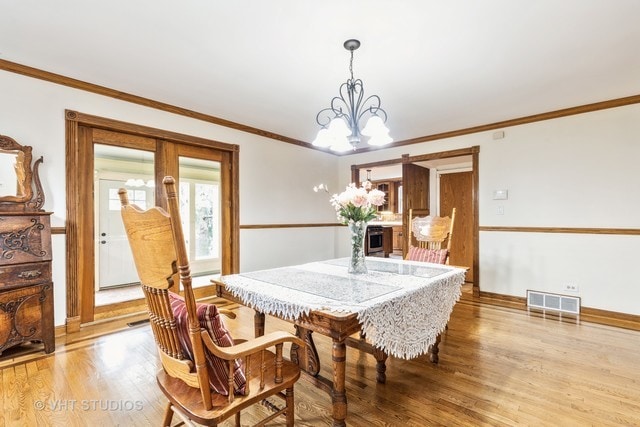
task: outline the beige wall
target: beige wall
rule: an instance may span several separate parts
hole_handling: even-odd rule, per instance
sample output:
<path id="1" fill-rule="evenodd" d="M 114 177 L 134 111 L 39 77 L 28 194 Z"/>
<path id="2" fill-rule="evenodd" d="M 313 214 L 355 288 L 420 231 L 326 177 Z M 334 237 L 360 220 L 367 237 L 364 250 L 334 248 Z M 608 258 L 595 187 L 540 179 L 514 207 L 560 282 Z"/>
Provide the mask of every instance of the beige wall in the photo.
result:
<path id="1" fill-rule="evenodd" d="M 0 70 L 0 91 L 2 98 L 0 105 L 0 134 L 9 135 L 23 145 L 32 145 L 34 157 L 45 156 L 40 171 L 46 197 L 45 209 L 52 212 L 52 226 L 64 227 L 66 211 L 65 186 L 65 109 L 216 140 L 240 146 L 240 224 L 323 223 L 336 223 L 335 214 L 328 201 L 329 194 L 313 192 L 313 186 L 323 182 L 336 189 L 338 160 L 335 156 L 245 133 L 180 116 L 7 72 Z M 241 270 L 245 271 L 335 257 L 335 227 L 261 230 L 240 230 L 240 245 Z M 55 311 L 55 325 L 63 325 L 66 317 L 65 290 L 65 235 L 54 235 L 53 240 L 53 264 Z"/>
<path id="2" fill-rule="evenodd" d="M 335 223 L 335 215 L 328 201 L 330 194 L 313 192 L 312 187 L 322 182 L 328 184 L 331 193 L 340 191 L 350 180 L 350 165 L 399 157 L 405 153 L 415 155 L 480 145 L 480 178 L 479 205 L 481 226 L 640 228 L 640 176 L 636 172 L 640 151 L 640 105 L 634 105 L 507 128 L 504 139 L 493 140 L 491 131 L 437 141 L 348 156 L 338 157 L 195 120 L 6 72 L 0 70 L 0 92 L 3 96 L 0 112 L 0 132 L 34 148 L 34 156 L 44 155 L 41 173 L 46 195 L 45 209 L 53 211 L 52 226 L 63 227 L 65 218 L 64 110 L 68 109 L 240 145 L 240 224 Z M 583 306 L 640 315 L 640 283 L 633 268 L 636 254 L 640 253 L 640 236 L 516 233 L 482 231 L 480 235 L 480 266 L 481 290 L 524 297 L 527 289 L 564 293 L 564 283 L 578 284 Z M 348 236 L 344 227 L 241 230 L 241 270 L 245 271 L 348 255 Z M 57 234 L 54 238 L 54 266 L 56 325 L 64 324 L 65 316 L 65 255 L 64 236 Z M 509 189 L 509 200 L 500 202 L 491 199 L 495 189 Z M 496 215 L 498 203 L 504 207 L 504 215 Z"/>
<path id="3" fill-rule="evenodd" d="M 404 153 L 415 155 L 480 145 L 479 164 L 479 226 L 607 228 L 625 228 L 640 229 L 640 176 L 637 172 L 640 155 L 640 105 L 627 106 L 506 128 L 504 139 L 494 140 L 492 131 L 342 158 L 340 162 L 340 181 L 348 182 L 350 165 L 400 157 Z M 559 293 L 581 297 L 583 306 L 640 315 L 640 281 L 634 269 L 636 254 L 640 254 L 640 236 L 523 233 L 480 231 L 480 287 L 482 291 L 524 297 L 527 289 Z M 493 200 L 493 190 L 508 189 L 509 199 L 501 201 Z M 570 293 L 563 289 L 566 283 L 577 284 L 580 292 Z M 498 206 L 503 206 L 504 215 L 497 215 Z"/>

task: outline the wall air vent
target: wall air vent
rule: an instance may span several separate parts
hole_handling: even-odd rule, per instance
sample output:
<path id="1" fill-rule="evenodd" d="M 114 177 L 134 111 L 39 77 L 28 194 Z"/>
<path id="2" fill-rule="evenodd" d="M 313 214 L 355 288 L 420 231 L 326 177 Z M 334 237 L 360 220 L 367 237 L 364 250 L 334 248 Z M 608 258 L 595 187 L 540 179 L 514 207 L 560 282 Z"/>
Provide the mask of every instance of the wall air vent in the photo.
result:
<path id="1" fill-rule="evenodd" d="M 553 310 L 567 313 L 578 314 L 580 313 L 580 298 L 576 297 L 554 294 L 537 291 L 527 290 L 527 306 L 531 308 L 535 308 Z"/>

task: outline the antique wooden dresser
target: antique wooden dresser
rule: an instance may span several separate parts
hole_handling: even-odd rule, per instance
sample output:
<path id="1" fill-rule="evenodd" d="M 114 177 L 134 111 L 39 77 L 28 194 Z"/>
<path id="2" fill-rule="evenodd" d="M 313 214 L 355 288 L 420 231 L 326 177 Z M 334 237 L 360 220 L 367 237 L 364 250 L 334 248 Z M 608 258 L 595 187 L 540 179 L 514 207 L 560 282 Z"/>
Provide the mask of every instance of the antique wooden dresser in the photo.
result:
<path id="1" fill-rule="evenodd" d="M 53 288 L 51 268 L 51 245 L 50 212 L 43 212 L 44 197 L 38 174 L 38 168 L 43 158 L 38 159 L 31 170 L 31 147 L 21 145 L 11 138 L 0 135 L 0 356 L 8 348 L 25 343 L 44 343 L 44 352 L 49 353 L 54 350 Z"/>

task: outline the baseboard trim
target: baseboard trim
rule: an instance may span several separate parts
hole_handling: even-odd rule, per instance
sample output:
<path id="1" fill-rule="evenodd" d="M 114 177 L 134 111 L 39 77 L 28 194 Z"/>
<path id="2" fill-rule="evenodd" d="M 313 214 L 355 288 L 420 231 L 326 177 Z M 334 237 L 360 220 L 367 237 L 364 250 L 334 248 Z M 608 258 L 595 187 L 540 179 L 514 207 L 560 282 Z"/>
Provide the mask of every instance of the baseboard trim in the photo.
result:
<path id="1" fill-rule="evenodd" d="M 636 315 L 599 309 L 582 306 L 579 317 L 580 321 L 590 322 L 605 325 L 640 331 L 640 315 Z M 525 297 L 521 297 L 509 295 L 480 291 L 479 297 L 463 293 L 462 299 L 468 301 L 472 301 L 515 309 L 527 311 L 527 302 Z"/>

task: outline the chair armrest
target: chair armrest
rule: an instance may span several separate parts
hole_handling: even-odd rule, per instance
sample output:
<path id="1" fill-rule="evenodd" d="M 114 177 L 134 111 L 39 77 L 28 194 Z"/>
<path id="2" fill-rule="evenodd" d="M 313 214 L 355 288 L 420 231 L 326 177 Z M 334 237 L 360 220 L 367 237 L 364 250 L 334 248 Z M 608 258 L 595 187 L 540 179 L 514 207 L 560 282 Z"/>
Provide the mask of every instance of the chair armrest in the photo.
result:
<path id="1" fill-rule="evenodd" d="M 287 342 L 295 343 L 301 347 L 305 346 L 304 341 L 297 337 L 287 332 L 281 331 L 276 331 L 248 341 L 227 347 L 217 346 L 212 340 L 210 336 L 206 331 L 202 331 L 201 335 L 205 345 L 215 356 L 225 360 L 233 360 L 247 356 L 277 345 Z"/>
<path id="2" fill-rule="evenodd" d="M 236 318 L 236 314 L 232 311 L 227 309 L 218 309 L 218 312 L 223 315 L 231 319 L 235 319 Z"/>

